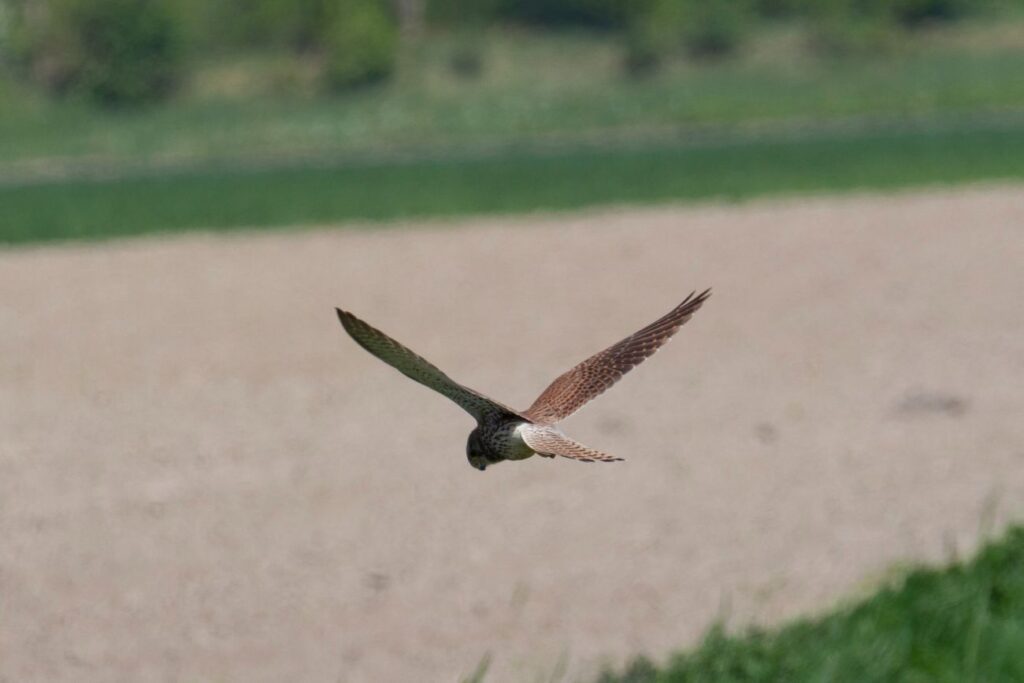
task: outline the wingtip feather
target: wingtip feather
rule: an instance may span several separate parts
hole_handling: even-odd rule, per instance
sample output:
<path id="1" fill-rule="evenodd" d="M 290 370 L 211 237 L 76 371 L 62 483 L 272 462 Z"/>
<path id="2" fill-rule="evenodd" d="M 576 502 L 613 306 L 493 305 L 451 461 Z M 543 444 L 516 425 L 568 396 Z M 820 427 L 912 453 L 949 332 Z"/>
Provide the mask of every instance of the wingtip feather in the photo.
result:
<path id="1" fill-rule="evenodd" d="M 347 329 L 351 325 L 358 320 L 352 313 L 343 310 L 339 308 L 335 307 L 335 310 L 341 324 Z"/>
<path id="2" fill-rule="evenodd" d="M 364 343 L 360 339 L 360 332 L 368 326 L 353 314 L 336 307 L 335 310 L 338 316 L 340 322 L 344 330 L 359 343 L 366 348 Z"/>
<path id="3" fill-rule="evenodd" d="M 678 305 L 676 310 L 680 310 L 684 309 L 694 313 L 706 300 L 710 298 L 712 292 L 711 288 L 707 288 L 697 295 L 696 291 L 690 293 L 679 306 Z"/>

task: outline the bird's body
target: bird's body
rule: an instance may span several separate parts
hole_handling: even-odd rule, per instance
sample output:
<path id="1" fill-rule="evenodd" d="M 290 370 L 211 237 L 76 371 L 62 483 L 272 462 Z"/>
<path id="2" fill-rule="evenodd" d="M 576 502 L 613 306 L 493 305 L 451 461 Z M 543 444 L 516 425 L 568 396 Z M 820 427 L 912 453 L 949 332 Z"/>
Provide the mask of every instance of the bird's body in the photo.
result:
<path id="1" fill-rule="evenodd" d="M 586 462 L 623 460 L 589 448 L 570 439 L 554 425 L 611 386 L 627 372 L 655 352 L 699 309 L 711 292 L 707 290 L 698 296 L 691 295 L 669 313 L 629 337 L 589 358 L 559 377 L 524 411 L 516 411 L 454 381 L 437 368 L 393 339 L 347 312 L 336 309 L 342 325 L 359 345 L 412 379 L 450 398 L 475 418 L 478 424 L 470 434 L 467 444 L 467 457 L 471 465 L 481 470 L 492 464 L 507 460 L 522 460 L 537 454 L 546 457 L 560 456 Z"/>
<path id="2" fill-rule="evenodd" d="M 493 464 L 506 460 L 522 460 L 530 457 L 535 454 L 523 438 L 522 433 L 528 423 L 522 420 L 511 419 L 507 417 L 495 417 L 484 419 L 471 434 L 467 447 L 467 452 L 477 453 L 487 464 Z"/>

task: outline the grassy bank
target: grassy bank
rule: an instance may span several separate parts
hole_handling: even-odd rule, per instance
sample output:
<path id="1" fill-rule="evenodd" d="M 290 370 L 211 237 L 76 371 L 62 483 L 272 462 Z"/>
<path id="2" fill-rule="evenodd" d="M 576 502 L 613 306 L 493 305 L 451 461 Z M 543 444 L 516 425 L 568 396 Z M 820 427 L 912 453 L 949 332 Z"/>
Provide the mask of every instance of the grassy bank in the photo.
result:
<path id="1" fill-rule="evenodd" d="M 309 152 L 341 154 L 421 146 L 460 146 L 622 130 L 671 128 L 682 131 L 708 124 L 723 126 L 792 120 L 818 121 L 852 117 L 896 118 L 943 116 L 1024 109 L 1024 20 L 964 24 L 914 32 L 887 51 L 832 59 L 807 53 L 807 35 L 798 26 L 784 25 L 759 30 L 740 54 L 720 62 L 676 60 L 649 78 L 628 78 L 621 65 L 622 41 L 604 33 L 495 31 L 480 42 L 482 71 L 469 79 L 452 72 L 451 59 L 459 44 L 453 37 L 436 36 L 405 56 L 400 77 L 390 84 L 331 97 L 315 96 L 304 84 L 306 68 L 299 57 L 271 52 L 221 57 L 196 66 L 194 76 L 172 102 L 136 110 L 106 111 L 75 101 L 50 101 L 11 82 L 0 81 L 0 170 L 43 160 L 52 165 L 85 158 L 117 163 L 171 158 L 204 161 L 259 155 L 269 157 Z"/>
<path id="2" fill-rule="evenodd" d="M 940 570 L 921 570 L 911 573 L 898 586 L 884 589 L 869 599 L 819 619 L 801 621 L 776 631 L 758 630 L 732 637 L 715 628 L 697 650 L 676 656 L 662 669 L 642 659 L 621 674 L 604 674 L 599 683 L 648 683 L 818 681 L 861 683 L 922 682 L 1012 682 L 1024 680 L 1024 528 L 1016 528 L 1000 541 L 987 546 L 975 559 Z"/>
<path id="3" fill-rule="evenodd" d="M 710 142 L 706 144 L 561 149 L 557 151 L 502 151 L 493 155 L 420 161 L 250 170 L 197 170 L 106 180 L 71 180 L 0 186 L 0 242 L 13 243 L 79 238 L 97 238 L 192 229 L 214 230 L 351 221 L 376 221 L 420 217 L 568 209 L 605 204 L 665 202 L 713 198 L 734 199 L 780 193 L 809 193 L 856 189 L 887 189 L 938 183 L 1024 178 L 1024 122 L 966 130 L 954 129 L 843 132 L 801 137 Z"/>

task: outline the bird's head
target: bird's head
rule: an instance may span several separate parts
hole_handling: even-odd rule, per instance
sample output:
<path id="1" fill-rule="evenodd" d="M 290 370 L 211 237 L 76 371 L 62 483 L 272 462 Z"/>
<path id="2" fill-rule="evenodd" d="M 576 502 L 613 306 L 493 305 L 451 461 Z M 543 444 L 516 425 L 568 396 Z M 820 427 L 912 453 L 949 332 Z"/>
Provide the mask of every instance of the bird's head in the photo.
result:
<path id="1" fill-rule="evenodd" d="M 485 455 L 485 450 L 479 434 L 479 428 L 472 430 L 469 436 L 466 449 L 468 462 L 475 468 L 484 471 L 489 463 Z"/>

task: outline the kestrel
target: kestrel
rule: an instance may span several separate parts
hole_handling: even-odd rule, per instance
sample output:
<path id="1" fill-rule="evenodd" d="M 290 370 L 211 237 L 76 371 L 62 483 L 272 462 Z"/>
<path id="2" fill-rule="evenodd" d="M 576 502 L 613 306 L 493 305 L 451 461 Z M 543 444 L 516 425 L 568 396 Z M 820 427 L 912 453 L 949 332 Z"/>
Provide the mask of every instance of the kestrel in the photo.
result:
<path id="1" fill-rule="evenodd" d="M 537 454 L 546 457 L 559 456 L 585 462 L 610 462 L 624 460 L 587 447 L 567 437 L 556 425 L 617 382 L 625 374 L 657 351 L 685 324 L 710 296 L 710 288 L 695 297 L 693 293 L 666 315 L 612 346 L 594 355 L 560 376 L 524 411 L 516 411 L 454 381 L 432 364 L 395 340 L 347 312 L 336 309 L 343 327 L 360 346 L 412 379 L 448 397 L 476 419 L 478 426 L 468 435 L 467 458 L 472 466 L 482 471 L 489 465 L 506 460 L 522 460 Z"/>

